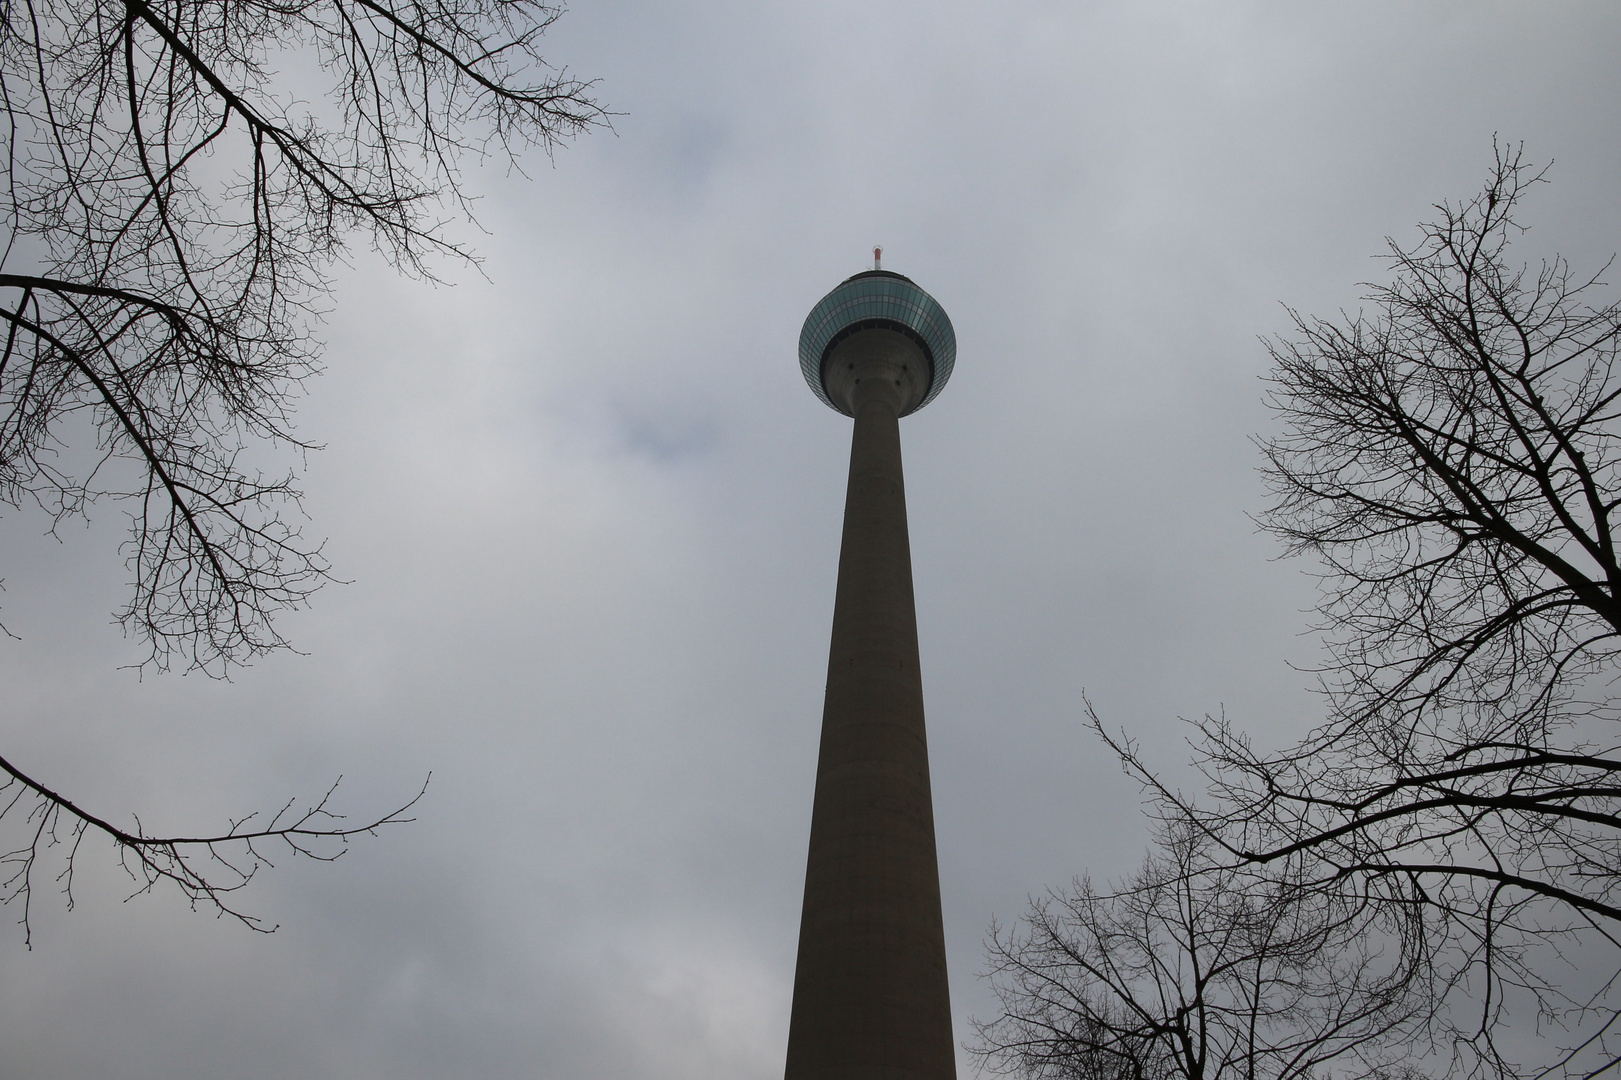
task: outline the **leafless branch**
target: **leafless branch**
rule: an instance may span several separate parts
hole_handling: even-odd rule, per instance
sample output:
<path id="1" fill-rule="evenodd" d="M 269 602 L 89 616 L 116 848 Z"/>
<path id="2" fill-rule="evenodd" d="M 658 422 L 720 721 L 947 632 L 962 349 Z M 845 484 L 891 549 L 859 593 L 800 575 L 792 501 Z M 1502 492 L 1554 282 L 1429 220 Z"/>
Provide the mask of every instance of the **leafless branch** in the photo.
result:
<path id="1" fill-rule="evenodd" d="M 1413 247 L 1390 242 L 1391 283 L 1370 286 L 1369 309 L 1328 321 L 1294 314 L 1295 335 L 1267 343 L 1275 363 L 1270 394 L 1284 433 L 1261 442 L 1274 501 L 1261 523 L 1321 569 L 1321 629 L 1330 658 L 1319 672 L 1327 722 L 1284 753 L 1260 752 L 1222 717 L 1196 723 L 1192 743 L 1209 785 L 1198 803 L 1160 782 L 1129 742 L 1092 721 L 1169 819 L 1184 820 L 1226 851 L 1230 866 L 1298 868 L 1312 889 L 1333 885 L 1396 907 L 1422 905 L 1435 914 L 1426 946 L 1441 979 L 1476 1011 L 1457 1031 L 1486 1073 L 1596 1075 L 1621 1061 L 1615 988 L 1621 965 L 1621 754 L 1612 689 L 1621 641 L 1621 569 L 1616 536 L 1620 498 L 1621 303 L 1601 298 L 1601 274 L 1578 274 L 1558 256 L 1533 268 L 1509 260 L 1524 198 L 1546 178 L 1514 149 L 1501 147 L 1483 192 L 1462 205 L 1442 204 Z M 1509 1061 L 1496 1046 L 1513 996 L 1534 1003 L 1549 1059 L 1526 1066 Z"/>
<path id="2" fill-rule="evenodd" d="M 54 876 L 70 910 L 74 907 L 73 877 L 82 842 L 88 834 L 100 834 L 113 842 L 121 865 L 137 886 L 131 897 L 152 891 L 160 882 L 175 886 L 194 909 L 210 909 L 256 931 L 269 934 L 277 928 L 237 907 L 233 894 L 247 886 L 261 867 L 273 866 L 270 855 L 277 851 L 330 863 L 345 854 L 349 837 L 374 834 L 383 827 L 415 821 L 407 815 L 425 795 L 429 781 L 405 804 L 364 824 L 350 825 L 330 807 L 342 777 L 317 800 L 299 809 L 292 798 L 261 824 L 257 813 L 231 821 L 224 832 L 194 836 L 147 836 L 137 818 L 133 830 L 121 828 L 83 808 L 0 758 L 0 820 L 21 828 L 22 844 L 0 854 L 0 903 L 20 905 L 19 921 L 28 945 L 32 946 L 31 913 L 34 887 L 41 861 L 57 851 L 62 866 Z"/>
<path id="3" fill-rule="evenodd" d="M 555 147 L 609 120 L 586 83 L 547 63 L 538 46 L 562 8 L 541 0 L 20 0 L 0 8 L 0 231 L 0 506 L 42 509 L 52 529 L 106 501 L 127 512 L 129 598 L 116 617 L 144 651 L 135 666 L 228 675 L 234 666 L 289 646 L 274 620 L 332 579 L 320 542 L 304 539 L 297 470 L 314 444 L 296 432 L 292 409 L 321 357 L 311 330 L 346 242 L 360 236 L 403 272 L 432 277 L 440 260 L 473 261 L 446 224 L 469 213 L 461 163 Z M 363 826 L 347 827 L 330 809 L 332 792 L 301 811 L 291 801 L 261 826 L 253 815 L 212 836 L 157 837 L 111 825 L 0 760 L 0 818 L 25 828 L 21 843 L 6 856 L 5 898 L 21 902 L 25 928 L 41 858 L 49 851 L 66 855 L 60 880 L 71 906 L 74 861 L 87 834 L 107 835 L 142 893 L 169 881 L 192 903 L 266 930 L 232 900 L 277 849 L 324 860 L 341 854 L 346 838 L 399 822 L 418 799 Z M 302 65 L 303 83 L 277 71 Z"/>
<path id="4" fill-rule="evenodd" d="M 1251 1080 L 1304 1080 L 1323 1075 L 1368 1078 L 1416 1075 L 1403 1067 L 1421 1055 L 1429 1003 L 1416 951 L 1401 940 L 1422 933 L 1423 913 L 1414 907 L 1395 911 L 1310 887 L 1290 874 L 1262 873 L 1209 858 L 1219 850 L 1203 832 L 1180 822 L 1171 824 L 1141 869 L 1117 887 L 1100 891 L 1087 878 L 1035 901 L 1017 928 L 993 931 L 987 945 L 991 977 L 1004 1011 L 993 1021 L 979 1023 L 976 1053 L 994 1069 L 1037 1080 L 1210 1080 L 1231 1075 Z"/>
<path id="5" fill-rule="evenodd" d="M 39 505 L 55 523 L 112 499 L 128 509 L 131 599 L 117 617 L 147 649 L 140 664 L 164 669 L 176 663 L 215 674 L 289 644 L 272 622 L 331 578 L 319 545 L 301 537 L 300 493 L 291 467 L 314 445 L 295 434 L 291 412 L 304 380 L 318 371 L 319 346 L 308 331 L 347 235 L 359 234 L 406 272 L 431 275 L 435 258 L 472 259 L 445 231 L 446 211 L 466 216 L 459 161 L 554 146 L 608 119 L 584 83 L 546 65 L 537 44 L 561 10 L 538 0 L 444 0 L 400 5 L 383 0 L 313 0 L 306 2 L 23 0 L 0 17 L 0 116 L 9 131 L 0 217 L 6 232 L 0 264 L 0 503 Z M 278 80 L 273 65 L 296 55 L 315 57 L 327 82 L 325 100 L 306 106 Z M 93 451 L 77 443 L 93 430 Z"/>

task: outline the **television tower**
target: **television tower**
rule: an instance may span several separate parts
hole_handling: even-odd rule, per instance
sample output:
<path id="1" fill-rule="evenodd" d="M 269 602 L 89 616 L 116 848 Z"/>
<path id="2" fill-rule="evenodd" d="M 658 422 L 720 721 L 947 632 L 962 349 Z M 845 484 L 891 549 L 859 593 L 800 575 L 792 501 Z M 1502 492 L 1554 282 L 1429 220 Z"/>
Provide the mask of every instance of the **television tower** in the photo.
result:
<path id="1" fill-rule="evenodd" d="M 814 393 L 835 410 L 855 418 L 786 1065 L 786 1080 L 955 1080 L 955 1067 L 898 421 L 935 399 L 952 373 L 957 343 L 949 317 L 935 300 L 903 275 L 876 268 L 848 278 L 812 308 L 798 342 L 802 372 Z"/>

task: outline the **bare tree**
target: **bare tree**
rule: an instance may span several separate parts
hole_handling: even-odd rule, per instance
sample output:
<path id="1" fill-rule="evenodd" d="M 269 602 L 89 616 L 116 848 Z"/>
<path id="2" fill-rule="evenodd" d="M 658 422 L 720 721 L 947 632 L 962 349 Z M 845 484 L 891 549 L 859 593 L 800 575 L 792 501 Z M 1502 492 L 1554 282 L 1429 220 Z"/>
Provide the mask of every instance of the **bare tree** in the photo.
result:
<path id="1" fill-rule="evenodd" d="M 990 973 L 1004 1012 L 994 1021 L 977 1024 L 979 1053 L 996 1070 L 1038 1080 L 1307 1080 L 1334 1075 L 1371 1078 L 1393 1076 L 1413 1053 L 1427 1001 L 1416 989 L 1412 950 L 1401 947 L 1412 912 L 1391 923 L 1378 908 L 1211 859 L 1222 852 L 1199 830 L 1179 824 L 1127 882 L 1101 893 L 1086 879 L 1034 902 L 1019 928 L 993 932 L 988 945 Z"/>
<path id="2" fill-rule="evenodd" d="M 42 786 L 0 757 L 0 816 L 20 826 L 22 844 L 0 855 L 0 903 L 18 902 L 25 943 L 32 947 L 31 907 L 40 861 L 60 848 L 62 868 L 53 876 L 70 911 L 74 905 L 73 878 L 78 848 L 86 836 L 96 832 L 111 839 L 137 896 L 164 882 L 176 887 L 195 910 L 200 906 L 234 919 L 250 929 L 269 934 L 278 928 L 236 906 L 233 894 L 248 885 L 261 868 L 272 866 L 271 854 L 333 861 L 343 854 L 351 837 L 374 834 L 382 827 L 414 821 L 407 815 L 426 792 L 427 782 L 404 806 L 355 826 L 328 808 L 338 786 L 335 782 L 320 799 L 299 810 L 291 799 L 265 821 L 256 813 L 229 822 L 225 831 L 197 836 L 152 836 L 145 833 L 137 816 L 132 829 L 124 829 L 84 809 L 63 795 Z"/>
<path id="3" fill-rule="evenodd" d="M 1199 750 L 1214 794 L 1214 813 L 1184 808 L 1249 864 L 1307 863 L 1316 879 L 1437 912 L 1428 949 L 1470 1011 L 1457 1035 L 1486 1072 L 1595 1075 L 1621 1063 L 1614 992 L 1621 969 L 1621 759 L 1612 689 L 1621 638 L 1621 557 L 1617 557 L 1621 304 L 1602 298 L 1599 274 L 1577 274 L 1558 256 L 1531 269 L 1510 260 L 1522 200 L 1545 178 L 1514 150 L 1500 149 L 1484 191 L 1462 205 L 1443 204 L 1414 247 L 1391 244 L 1392 283 L 1372 288 L 1369 311 L 1330 320 L 1296 317 L 1296 336 L 1273 342 L 1272 399 L 1285 433 L 1262 444 L 1275 502 L 1262 523 L 1322 567 L 1322 629 L 1331 659 L 1321 673 L 1328 721 L 1286 754 L 1262 754 L 1222 719 L 1203 722 Z M 1131 767 L 1154 782 L 1128 745 L 1115 740 Z"/>
<path id="4" fill-rule="evenodd" d="M 104 501 L 128 510 L 130 595 L 116 618 L 144 650 L 139 666 L 200 669 L 214 675 L 289 644 L 273 625 L 276 612 L 301 605 L 330 575 L 319 544 L 303 537 L 294 464 L 311 445 L 293 431 L 290 406 L 319 359 L 310 325 L 347 238 L 361 236 L 404 272 L 431 275 L 435 259 L 468 260 L 445 227 L 467 211 L 458 169 L 465 155 L 506 159 L 533 145 L 549 150 L 606 119 L 585 84 L 546 64 L 538 43 L 561 9 L 537 0 L 19 0 L 0 11 L 0 121 L 6 126 L 0 264 L 0 501 L 40 507 L 55 525 Z M 12 820 L 72 820 L 73 852 L 85 826 L 109 835 L 148 872 L 181 885 L 193 901 L 220 902 L 204 871 L 156 871 L 145 855 L 170 843 L 121 832 L 9 766 Z M 42 825 L 22 862 L 27 868 L 53 830 Z M 252 839 L 235 828 L 205 844 Z M 303 825 L 323 819 L 324 800 Z"/>

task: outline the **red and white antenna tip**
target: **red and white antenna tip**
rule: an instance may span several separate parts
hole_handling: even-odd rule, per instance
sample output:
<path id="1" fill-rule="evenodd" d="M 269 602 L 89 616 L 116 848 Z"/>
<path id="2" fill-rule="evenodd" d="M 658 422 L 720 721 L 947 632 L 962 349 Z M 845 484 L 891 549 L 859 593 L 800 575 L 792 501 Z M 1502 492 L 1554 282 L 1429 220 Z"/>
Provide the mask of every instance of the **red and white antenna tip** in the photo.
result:
<path id="1" fill-rule="evenodd" d="M 873 250 L 874 258 L 874 269 L 881 269 L 881 264 L 882 248 L 876 245 Z"/>

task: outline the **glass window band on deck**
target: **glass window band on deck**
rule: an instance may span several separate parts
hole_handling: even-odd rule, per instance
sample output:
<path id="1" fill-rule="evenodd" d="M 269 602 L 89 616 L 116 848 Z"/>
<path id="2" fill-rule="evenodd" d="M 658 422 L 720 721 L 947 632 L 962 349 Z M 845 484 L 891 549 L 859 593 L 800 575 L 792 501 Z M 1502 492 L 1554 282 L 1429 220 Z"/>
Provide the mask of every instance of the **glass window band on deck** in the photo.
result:
<path id="1" fill-rule="evenodd" d="M 831 407 L 844 412 L 829 399 L 822 381 L 822 364 L 828 352 L 845 336 L 860 329 L 886 327 L 904 334 L 920 344 L 931 365 L 929 389 L 917 407 L 922 408 L 937 396 L 949 378 L 955 362 L 956 342 L 953 326 L 939 303 L 904 276 L 887 271 L 868 271 L 846 280 L 821 300 L 808 315 L 800 337 L 799 350 L 802 373 L 817 396 Z"/>

